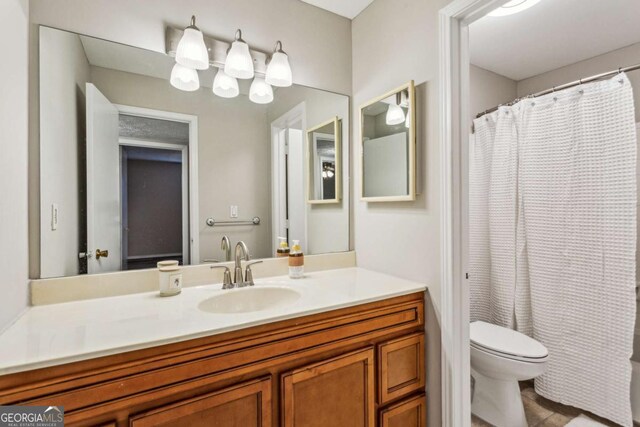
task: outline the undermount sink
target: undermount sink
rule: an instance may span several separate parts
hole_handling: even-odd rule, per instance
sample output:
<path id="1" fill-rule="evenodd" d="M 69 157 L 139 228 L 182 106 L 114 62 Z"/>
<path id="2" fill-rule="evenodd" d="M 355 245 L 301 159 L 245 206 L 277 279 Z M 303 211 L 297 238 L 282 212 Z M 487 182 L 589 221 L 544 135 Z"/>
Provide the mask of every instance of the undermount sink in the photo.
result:
<path id="1" fill-rule="evenodd" d="M 213 313 L 245 313 L 266 310 L 281 307 L 295 303 L 301 297 L 300 293 L 293 289 L 281 287 L 247 287 L 228 291 L 222 294 L 206 299 L 199 304 L 198 308 L 203 311 Z"/>

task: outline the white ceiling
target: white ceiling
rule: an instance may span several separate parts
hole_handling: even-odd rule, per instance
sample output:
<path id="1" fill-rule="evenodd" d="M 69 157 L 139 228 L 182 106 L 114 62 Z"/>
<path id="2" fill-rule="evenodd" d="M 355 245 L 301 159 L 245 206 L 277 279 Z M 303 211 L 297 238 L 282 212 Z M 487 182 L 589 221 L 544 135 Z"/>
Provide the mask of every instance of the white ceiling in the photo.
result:
<path id="1" fill-rule="evenodd" d="M 300 0 L 304 2 L 329 11 L 347 18 L 352 19 L 356 17 L 361 12 L 370 4 L 374 1 L 372 0 Z"/>
<path id="2" fill-rule="evenodd" d="M 640 0 L 542 0 L 537 5 L 514 15 L 499 17 L 486 16 L 470 26 L 470 44 L 471 62 L 475 65 L 505 76 L 517 81 L 603 54 L 635 43 L 640 42 Z"/>

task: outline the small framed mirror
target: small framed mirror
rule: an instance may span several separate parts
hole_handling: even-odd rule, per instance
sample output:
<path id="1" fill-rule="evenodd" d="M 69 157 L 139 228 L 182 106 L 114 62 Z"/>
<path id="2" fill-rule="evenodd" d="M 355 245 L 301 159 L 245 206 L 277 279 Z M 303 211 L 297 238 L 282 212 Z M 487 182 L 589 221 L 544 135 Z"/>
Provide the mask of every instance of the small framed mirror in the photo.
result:
<path id="1" fill-rule="evenodd" d="M 372 100 L 362 106 L 360 110 L 361 118 L 361 139 L 362 159 L 361 166 L 362 200 L 372 202 L 410 201 L 415 200 L 416 188 L 416 156 L 415 91 L 414 82 L 411 81 L 404 85 Z"/>
<path id="2" fill-rule="evenodd" d="M 322 204 L 339 203 L 341 198 L 341 121 L 337 116 L 312 128 L 307 131 L 308 175 L 308 204 Z"/>

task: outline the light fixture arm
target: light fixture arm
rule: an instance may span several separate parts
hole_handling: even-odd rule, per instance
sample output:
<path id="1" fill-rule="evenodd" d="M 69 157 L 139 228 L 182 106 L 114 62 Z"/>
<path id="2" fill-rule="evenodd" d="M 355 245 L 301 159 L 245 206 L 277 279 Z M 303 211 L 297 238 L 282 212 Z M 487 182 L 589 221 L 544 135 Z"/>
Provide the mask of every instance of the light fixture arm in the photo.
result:
<path id="1" fill-rule="evenodd" d="M 196 19 L 195 15 L 192 15 L 190 22 L 190 25 L 186 28 L 196 29 L 194 30 L 200 31 L 198 27 L 196 25 Z"/>
<path id="2" fill-rule="evenodd" d="M 246 43 L 242 38 L 242 30 L 238 28 L 235 34 L 235 41 L 239 41 L 245 43 Z"/>

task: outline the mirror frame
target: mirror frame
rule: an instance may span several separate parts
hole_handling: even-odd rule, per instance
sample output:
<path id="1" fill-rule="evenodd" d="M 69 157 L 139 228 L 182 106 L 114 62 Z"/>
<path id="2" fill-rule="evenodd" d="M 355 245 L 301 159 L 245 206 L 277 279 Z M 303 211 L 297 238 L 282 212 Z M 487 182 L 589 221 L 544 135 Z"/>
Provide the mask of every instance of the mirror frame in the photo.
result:
<path id="1" fill-rule="evenodd" d="M 342 196 L 342 147 L 341 120 L 337 115 L 331 119 L 317 125 L 311 128 L 306 131 L 307 151 L 307 204 L 333 204 L 340 203 Z M 313 170 L 312 165 L 313 139 L 313 133 L 330 124 L 333 124 L 335 139 L 335 199 L 316 199 L 312 197 L 313 193 Z"/>
<path id="2" fill-rule="evenodd" d="M 359 143 L 361 152 L 360 161 L 360 192 L 361 200 L 367 202 L 385 202 L 414 201 L 416 198 L 416 115 L 415 86 L 414 81 L 410 80 L 409 82 L 369 101 L 361 105 L 360 110 L 360 128 Z M 405 90 L 409 93 L 409 112 L 411 120 L 409 131 L 409 158 L 408 171 L 409 177 L 408 194 L 395 196 L 381 196 L 369 197 L 365 196 L 364 167 L 364 109 L 374 104 Z"/>

